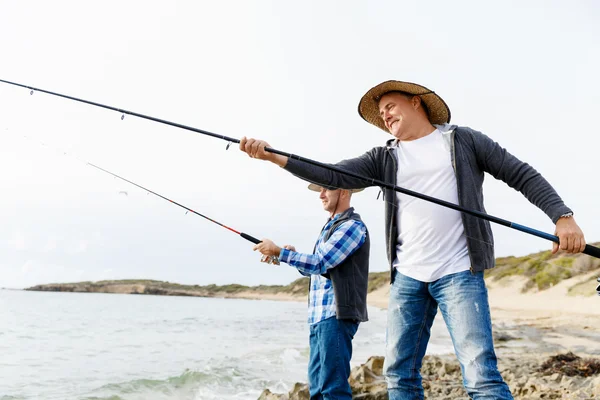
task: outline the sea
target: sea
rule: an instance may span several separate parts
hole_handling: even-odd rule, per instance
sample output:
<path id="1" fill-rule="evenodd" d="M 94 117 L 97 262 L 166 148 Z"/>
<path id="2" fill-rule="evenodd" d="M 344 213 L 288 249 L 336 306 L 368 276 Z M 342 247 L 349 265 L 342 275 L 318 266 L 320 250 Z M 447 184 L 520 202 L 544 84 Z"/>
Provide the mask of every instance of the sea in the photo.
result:
<path id="1" fill-rule="evenodd" d="M 256 400 L 265 388 L 277 393 L 288 392 L 295 382 L 307 382 L 308 345 L 307 306 L 304 302 L 89 293 L 38 292 L 15 290 L 0 290 L 0 400 L 212 400 Z M 353 342 L 352 366 L 363 364 L 370 356 L 384 355 L 385 341 L 386 310 L 369 308 L 369 322 L 361 324 Z M 444 323 L 440 318 L 434 323 L 428 354 L 452 353 L 452 345 Z"/>

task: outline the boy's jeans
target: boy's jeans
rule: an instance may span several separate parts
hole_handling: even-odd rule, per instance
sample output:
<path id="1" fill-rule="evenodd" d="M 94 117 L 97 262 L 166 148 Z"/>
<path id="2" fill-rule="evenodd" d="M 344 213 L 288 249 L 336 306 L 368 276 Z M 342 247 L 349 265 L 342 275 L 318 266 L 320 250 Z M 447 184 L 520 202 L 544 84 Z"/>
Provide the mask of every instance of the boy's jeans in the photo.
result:
<path id="1" fill-rule="evenodd" d="M 350 373 L 350 362 L 352 354 L 352 340 L 360 323 L 348 320 L 338 320 L 335 316 L 319 322 L 310 326 L 310 352 L 308 373 L 310 400 L 352 400 L 351 390 L 348 380 Z"/>

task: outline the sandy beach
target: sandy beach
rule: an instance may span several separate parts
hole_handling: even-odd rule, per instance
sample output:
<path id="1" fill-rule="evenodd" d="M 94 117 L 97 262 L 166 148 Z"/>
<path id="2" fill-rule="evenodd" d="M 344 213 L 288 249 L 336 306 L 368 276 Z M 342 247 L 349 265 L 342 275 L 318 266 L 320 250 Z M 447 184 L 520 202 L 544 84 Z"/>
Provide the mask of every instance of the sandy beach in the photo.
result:
<path id="1" fill-rule="evenodd" d="M 494 333 L 504 344 L 496 347 L 501 349 L 517 351 L 521 347 L 533 348 L 542 353 L 564 352 L 571 351 L 584 354 L 600 356 L 600 297 L 596 295 L 597 278 L 600 274 L 600 269 L 587 274 L 564 280 L 553 287 L 542 291 L 522 293 L 521 291 L 527 280 L 521 277 L 511 276 L 498 281 L 488 279 L 486 283 L 488 290 Z M 264 300 L 305 301 L 305 297 L 282 293 L 260 294 L 249 292 L 240 292 L 226 297 Z M 389 293 L 389 285 L 384 286 L 368 294 L 368 305 L 387 309 Z M 580 287 L 580 292 L 590 295 L 569 295 L 567 290 L 575 286 Z"/>

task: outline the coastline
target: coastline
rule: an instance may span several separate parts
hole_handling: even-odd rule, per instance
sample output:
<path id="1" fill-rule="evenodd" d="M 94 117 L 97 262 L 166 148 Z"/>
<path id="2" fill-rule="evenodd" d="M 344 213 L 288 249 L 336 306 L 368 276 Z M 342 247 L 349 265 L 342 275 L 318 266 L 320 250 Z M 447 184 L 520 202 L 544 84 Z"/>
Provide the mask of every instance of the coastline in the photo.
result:
<path id="1" fill-rule="evenodd" d="M 499 369 L 504 379 L 509 386 L 515 399 L 550 399 L 554 398 L 577 399 L 600 398 L 600 299 L 595 293 L 596 281 L 600 269 L 594 269 L 561 281 L 544 290 L 531 289 L 529 278 L 519 275 L 509 275 L 499 278 L 493 275 L 486 277 L 493 327 L 493 333 Z M 71 284 L 40 285 L 37 290 L 56 291 L 145 294 L 156 295 L 193 296 L 263 300 L 306 302 L 306 294 L 300 291 L 308 286 L 302 280 L 286 286 L 274 287 L 246 287 L 241 285 L 215 286 L 188 286 L 155 281 L 106 281 L 101 283 L 83 282 Z M 454 353 L 426 355 L 422 370 L 426 398 L 462 399 L 467 397 L 462 385 L 462 376 Z M 373 354 L 370 360 L 353 371 L 356 392 L 362 400 L 386 399 L 385 383 L 380 370 L 365 371 L 375 366 L 373 360 L 382 360 L 382 354 Z M 551 359 L 557 357 L 563 359 L 574 359 L 572 363 L 566 362 L 567 367 L 576 372 L 589 365 L 598 366 L 590 376 L 572 376 L 557 369 L 543 370 L 542 366 Z M 378 284 L 368 295 L 368 306 L 384 309 L 388 307 L 389 283 Z M 307 388 L 303 382 L 294 386 L 295 394 L 273 394 L 267 388 L 258 399 L 265 400 L 306 399 L 300 393 Z M 575 368 L 573 363 L 580 363 Z"/>
<path id="2" fill-rule="evenodd" d="M 585 339 L 595 335 L 600 336 L 600 298 L 595 294 L 596 278 L 600 272 L 600 268 L 593 271 L 563 280 L 549 289 L 523 292 L 528 280 L 524 277 L 511 275 L 500 279 L 486 278 L 492 320 L 495 329 L 514 331 L 516 326 L 534 328 L 543 331 L 556 331 L 552 338 L 546 340 L 568 350 L 584 350 L 590 354 L 600 354 L 600 341 Z M 85 282 L 66 284 L 49 284 L 36 286 L 24 290 L 64 292 L 183 296 L 206 297 L 280 301 L 306 302 L 306 282 L 300 279 L 286 286 L 270 287 L 266 286 L 250 287 L 239 285 L 217 286 L 213 285 L 202 286 L 179 285 L 166 282 L 143 280 L 119 281 Z M 367 294 L 367 304 L 372 307 L 388 309 L 389 285 L 387 281 Z M 594 293 L 587 296 L 569 294 L 570 289 L 576 286 L 584 288 L 578 293 Z"/>

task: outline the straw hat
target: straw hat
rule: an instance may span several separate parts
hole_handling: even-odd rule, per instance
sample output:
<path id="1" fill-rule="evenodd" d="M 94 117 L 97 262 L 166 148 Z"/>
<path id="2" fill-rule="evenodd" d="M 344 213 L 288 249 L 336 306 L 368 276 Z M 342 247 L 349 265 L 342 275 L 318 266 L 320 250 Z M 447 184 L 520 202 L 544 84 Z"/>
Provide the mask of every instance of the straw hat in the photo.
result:
<path id="1" fill-rule="evenodd" d="M 328 190 L 337 190 L 338 188 L 329 187 L 324 185 L 319 185 L 312 183 L 308 185 L 308 189 L 312 191 L 319 192 L 320 192 L 323 187 Z M 356 193 L 361 191 L 365 189 L 364 188 L 360 188 L 358 189 L 341 189 L 344 190 L 348 190 L 352 193 Z"/>
<path id="2" fill-rule="evenodd" d="M 398 91 L 419 96 L 426 107 L 428 112 L 429 120 L 432 124 L 442 124 L 450 122 L 451 114 L 449 108 L 442 98 L 434 92 L 423 86 L 414 83 L 390 80 L 379 84 L 368 91 L 361 99 L 358 106 L 359 115 L 365 120 L 389 133 L 385 126 L 384 121 L 380 118 L 379 101 L 382 96 L 389 92 Z"/>

